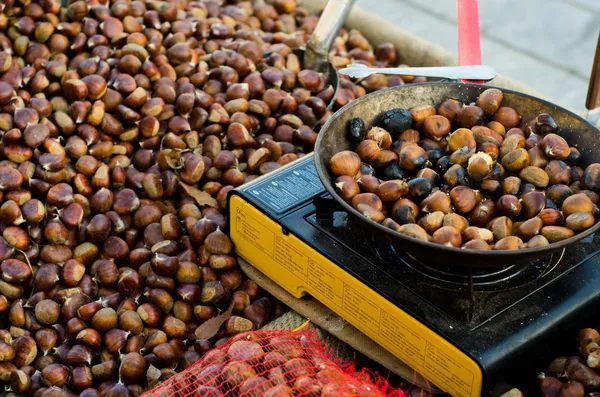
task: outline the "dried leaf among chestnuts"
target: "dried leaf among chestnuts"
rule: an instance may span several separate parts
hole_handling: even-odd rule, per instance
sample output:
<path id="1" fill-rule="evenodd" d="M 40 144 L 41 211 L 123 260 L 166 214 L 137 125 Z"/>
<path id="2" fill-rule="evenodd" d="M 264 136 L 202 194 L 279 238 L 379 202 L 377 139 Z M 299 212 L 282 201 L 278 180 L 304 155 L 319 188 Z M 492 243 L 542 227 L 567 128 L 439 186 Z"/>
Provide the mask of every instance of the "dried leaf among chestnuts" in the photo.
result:
<path id="1" fill-rule="evenodd" d="M 231 316 L 234 308 L 233 302 L 226 311 L 206 321 L 196 329 L 195 333 L 196 339 L 200 340 L 204 339 L 207 340 L 211 338 L 219 332 L 221 325 L 225 323 Z"/>
<path id="2" fill-rule="evenodd" d="M 179 183 L 183 188 L 189 196 L 190 195 L 196 201 L 198 205 L 203 206 L 209 206 L 215 208 L 219 208 L 218 202 L 209 194 L 194 187 L 186 184 L 180 181 Z"/>

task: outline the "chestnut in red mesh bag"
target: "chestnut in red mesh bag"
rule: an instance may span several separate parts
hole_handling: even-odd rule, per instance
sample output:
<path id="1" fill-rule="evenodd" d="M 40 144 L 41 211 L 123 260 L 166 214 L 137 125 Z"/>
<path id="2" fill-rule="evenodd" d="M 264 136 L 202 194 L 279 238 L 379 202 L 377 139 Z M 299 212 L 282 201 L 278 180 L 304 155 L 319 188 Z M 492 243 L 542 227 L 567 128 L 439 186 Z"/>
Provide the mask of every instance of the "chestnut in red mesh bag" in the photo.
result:
<path id="1" fill-rule="evenodd" d="M 257 331 L 236 335 L 225 344 L 208 352 L 197 363 L 172 377 L 152 390 L 145 393 L 141 397 L 292 397 L 297 396 L 318 397 L 381 397 L 388 396 L 405 397 L 400 390 L 391 391 L 385 381 L 379 381 L 375 384 L 364 380 L 359 380 L 352 375 L 353 365 L 343 369 L 332 360 L 326 349 L 313 332 L 303 331 L 286 331 Z"/>

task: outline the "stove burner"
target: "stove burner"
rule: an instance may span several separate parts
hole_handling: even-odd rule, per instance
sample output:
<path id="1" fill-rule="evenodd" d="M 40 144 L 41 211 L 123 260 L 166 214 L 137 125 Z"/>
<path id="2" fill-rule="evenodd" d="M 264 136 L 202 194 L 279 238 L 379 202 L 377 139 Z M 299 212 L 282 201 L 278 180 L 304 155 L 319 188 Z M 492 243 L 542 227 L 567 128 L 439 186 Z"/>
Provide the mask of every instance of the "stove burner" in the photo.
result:
<path id="1" fill-rule="evenodd" d="M 437 285 L 442 288 L 463 290 L 469 286 L 469 275 L 471 271 L 473 288 L 476 291 L 497 291 L 520 287 L 546 275 L 556 267 L 564 255 L 565 250 L 551 256 L 537 260 L 528 264 L 512 265 L 500 268 L 492 268 L 488 269 L 455 267 L 443 265 L 427 264 L 408 254 L 399 255 L 392 246 L 391 249 L 398 258 L 416 273 L 431 280 Z"/>
<path id="2" fill-rule="evenodd" d="M 565 250 L 547 257 L 526 264 L 512 265 L 500 268 L 474 268 L 444 265 L 432 263 L 426 263 L 405 252 L 399 253 L 392 245 L 377 239 L 372 235 L 371 237 L 375 251 L 383 261 L 397 260 L 404 264 L 419 278 L 430 283 L 439 288 L 464 291 L 470 289 L 470 273 L 472 277 L 472 285 L 473 291 L 494 291 L 505 290 L 522 286 L 543 277 L 554 269 L 564 256 Z"/>
<path id="3" fill-rule="evenodd" d="M 590 237 L 570 246 L 564 251 L 531 263 L 484 269 L 443 265 L 409 256 L 398 245 L 395 250 L 388 241 L 342 211 L 335 211 L 326 217 L 317 218 L 314 212 L 305 218 L 312 227 L 328 236 L 333 240 L 335 247 L 341 246 L 351 254 L 359 256 L 367 263 L 381 270 L 390 284 L 401 285 L 419 298 L 437 309 L 446 318 L 454 320 L 471 330 L 476 329 L 535 293 L 545 285 L 552 282 L 597 254 L 600 258 L 600 233 L 596 238 Z M 343 254 L 338 258 L 343 268 Z M 371 285 L 376 290 L 383 287 L 379 285 Z M 411 300 L 405 297 L 400 304 Z M 429 316 L 423 313 L 424 319 Z"/>

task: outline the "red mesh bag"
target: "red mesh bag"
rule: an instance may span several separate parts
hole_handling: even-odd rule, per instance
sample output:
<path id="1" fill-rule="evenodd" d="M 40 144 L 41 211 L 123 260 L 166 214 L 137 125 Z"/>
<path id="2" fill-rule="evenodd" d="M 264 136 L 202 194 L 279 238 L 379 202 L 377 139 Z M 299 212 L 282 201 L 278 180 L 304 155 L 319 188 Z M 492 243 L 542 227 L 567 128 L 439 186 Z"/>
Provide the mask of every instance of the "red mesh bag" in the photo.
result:
<path id="1" fill-rule="evenodd" d="M 386 381 L 372 374 L 356 377 L 352 374 L 354 369 L 352 365 L 344 365 L 343 369 L 334 361 L 322 342 L 317 339 L 315 333 L 310 331 L 257 331 L 236 335 L 225 344 L 208 352 L 195 364 L 142 395 L 144 397 L 292 397 L 300 396 L 313 397 L 382 397 L 386 396 L 405 397 L 401 390 L 390 390 Z M 373 382 L 368 379 L 380 379 Z"/>

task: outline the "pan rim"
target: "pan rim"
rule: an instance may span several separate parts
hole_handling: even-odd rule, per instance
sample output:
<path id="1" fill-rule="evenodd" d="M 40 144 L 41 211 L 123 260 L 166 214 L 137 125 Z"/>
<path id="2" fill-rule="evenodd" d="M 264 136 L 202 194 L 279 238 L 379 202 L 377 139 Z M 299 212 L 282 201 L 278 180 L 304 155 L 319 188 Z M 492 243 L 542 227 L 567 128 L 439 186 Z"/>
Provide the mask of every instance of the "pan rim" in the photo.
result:
<path id="1" fill-rule="evenodd" d="M 371 100 L 391 91 L 398 91 L 416 86 L 431 87 L 443 86 L 459 88 L 463 87 L 484 88 L 496 88 L 502 91 L 530 99 L 554 108 L 588 125 L 595 132 L 600 135 L 600 131 L 580 116 L 570 110 L 541 98 L 509 89 L 483 84 L 448 82 L 430 82 L 391 87 L 370 93 L 347 104 L 334 113 L 323 126 L 319 133 L 315 145 L 314 154 L 315 167 L 321 182 L 332 197 L 349 213 L 358 218 L 367 225 L 380 231 L 389 236 L 411 244 L 415 243 L 423 248 L 430 248 L 438 250 L 442 253 L 457 254 L 478 258 L 492 255 L 497 258 L 510 257 L 517 255 L 539 254 L 546 253 L 550 254 L 569 245 L 584 239 L 593 234 L 600 228 L 600 219 L 593 226 L 585 231 L 567 239 L 541 247 L 526 248 L 515 250 L 478 250 L 447 246 L 419 240 L 402 234 L 366 218 L 341 198 L 330 183 L 326 183 L 325 172 L 330 172 L 321 165 L 321 144 L 332 123 L 349 109 L 359 103 Z"/>

